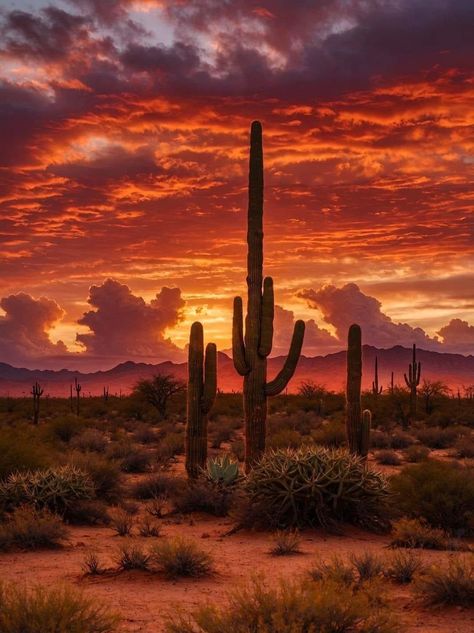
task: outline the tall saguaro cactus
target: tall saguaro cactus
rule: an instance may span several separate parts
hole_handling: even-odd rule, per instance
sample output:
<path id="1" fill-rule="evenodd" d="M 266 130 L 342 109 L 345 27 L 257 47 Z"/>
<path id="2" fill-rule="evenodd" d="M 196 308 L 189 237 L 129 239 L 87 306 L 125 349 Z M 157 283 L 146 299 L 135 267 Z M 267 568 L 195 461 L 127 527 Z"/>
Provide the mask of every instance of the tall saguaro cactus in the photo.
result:
<path id="1" fill-rule="evenodd" d="M 35 382 L 32 388 L 31 393 L 33 397 L 33 423 L 38 426 L 39 421 L 40 403 L 40 399 L 43 394 L 44 390 L 43 390 L 38 382 Z"/>
<path id="2" fill-rule="evenodd" d="M 350 326 L 348 334 L 347 367 L 346 406 L 346 427 L 348 443 L 350 452 L 358 454 L 362 454 L 363 435 L 362 430 L 361 405 L 362 356 L 361 333 L 361 328 L 357 323 Z"/>
<path id="3" fill-rule="evenodd" d="M 80 393 L 82 389 L 82 387 L 80 383 L 78 381 L 76 376 L 74 380 L 75 384 L 74 386 L 76 393 L 76 415 L 79 416 L 80 410 Z"/>
<path id="4" fill-rule="evenodd" d="M 420 382 L 421 370 L 421 362 L 416 362 L 416 344 L 413 344 L 413 352 L 412 361 L 409 366 L 408 378 L 406 372 L 404 375 L 405 382 L 410 391 L 410 420 L 414 420 L 416 418 L 417 400 L 417 388 Z"/>
<path id="5" fill-rule="evenodd" d="M 267 358 L 271 352 L 273 339 L 274 304 L 273 281 L 271 277 L 263 277 L 263 194 L 264 190 L 263 171 L 262 129 L 261 122 L 254 121 L 251 126 L 250 140 L 248 222 L 247 243 L 248 243 L 247 274 L 248 298 L 244 338 L 242 298 L 236 297 L 234 301 L 233 326 L 233 359 L 236 370 L 244 379 L 243 392 L 245 423 L 245 467 L 247 472 L 265 449 L 267 397 L 277 395 L 283 391 L 294 373 L 301 351 L 303 341 L 305 325 L 301 320 L 296 321 L 288 355 L 281 370 L 272 381 L 267 382 Z"/>
<path id="6" fill-rule="evenodd" d="M 217 388 L 217 352 L 215 343 L 208 343 L 204 355 L 203 328 L 201 322 L 196 322 L 191 325 L 188 358 L 187 414 L 187 419 L 185 443 L 185 465 L 187 473 L 190 478 L 195 478 L 199 475 L 200 469 L 205 466 L 207 458 L 207 432 L 208 414 L 214 402 Z"/>
<path id="7" fill-rule="evenodd" d="M 383 390 L 383 386 L 381 384 L 379 388 L 378 373 L 378 359 L 376 355 L 375 359 L 374 376 L 374 380 L 372 383 L 372 393 L 376 396 L 380 395 L 381 394 Z"/>

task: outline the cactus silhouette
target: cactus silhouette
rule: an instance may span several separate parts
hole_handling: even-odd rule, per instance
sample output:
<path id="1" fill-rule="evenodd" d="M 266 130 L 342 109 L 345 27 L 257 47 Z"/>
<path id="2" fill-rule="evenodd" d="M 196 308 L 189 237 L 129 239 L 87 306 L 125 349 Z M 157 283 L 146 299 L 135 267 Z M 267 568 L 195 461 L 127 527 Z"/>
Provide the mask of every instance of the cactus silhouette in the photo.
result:
<path id="1" fill-rule="evenodd" d="M 347 367 L 346 406 L 346 427 L 348 443 L 350 452 L 357 454 L 362 454 L 363 442 L 362 422 L 361 413 L 361 390 L 362 368 L 362 360 L 361 329 L 359 325 L 354 324 L 350 326 L 348 334 Z"/>
<path id="2" fill-rule="evenodd" d="M 408 378 L 406 372 L 404 375 L 405 382 L 410 391 L 410 404 L 409 417 L 412 422 L 416 418 L 417 402 L 417 388 L 420 382 L 421 370 L 421 362 L 416 362 L 416 344 L 413 344 L 413 352 L 412 361 L 409 366 Z"/>
<path id="3" fill-rule="evenodd" d="M 108 402 L 109 396 L 109 389 L 108 385 L 106 388 L 104 385 L 103 390 L 103 398 L 105 402 Z"/>
<path id="4" fill-rule="evenodd" d="M 214 402 L 217 388 L 217 352 L 215 343 L 208 343 L 204 355 L 203 328 L 201 322 L 196 322 L 191 325 L 188 358 L 187 414 L 185 445 L 185 465 L 188 477 L 195 478 L 200 474 L 201 469 L 205 467 L 207 459 L 207 434 L 208 414 Z"/>
<path id="5" fill-rule="evenodd" d="M 39 421 L 40 403 L 40 399 L 43 394 L 44 390 L 43 390 L 38 382 L 35 382 L 32 387 L 31 393 L 33 397 L 33 423 L 38 426 Z"/>
<path id="6" fill-rule="evenodd" d="M 372 393 L 376 396 L 380 395 L 383 391 L 383 387 L 381 385 L 379 388 L 378 373 L 378 359 L 376 355 L 375 359 L 374 376 L 374 380 L 372 383 Z"/>
<path id="7" fill-rule="evenodd" d="M 76 415 L 80 416 L 79 415 L 80 409 L 80 393 L 82 389 L 82 387 L 80 383 L 78 381 L 76 376 L 74 380 L 75 382 L 75 388 L 74 386 L 76 393 Z"/>
<path id="8" fill-rule="evenodd" d="M 394 391 L 394 373 L 392 370 L 391 375 L 390 393 L 393 395 Z"/>
<path id="9" fill-rule="evenodd" d="M 234 299 L 233 324 L 233 359 L 236 370 L 244 379 L 243 392 L 245 423 L 245 467 L 247 472 L 265 449 L 267 397 L 277 395 L 285 389 L 295 370 L 301 351 L 303 341 L 305 325 L 302 320 L 296 321 L 288 355 L 281 370 L 272 381 L 267 382 L 267 358 L 271 351 L 273 338 L 274 305 L 273 282 L 271 277 L 263 278 L 263 167 L 262 128 L 260 122 L 254 121 L 251 126 L 250 140 L 248 220 L 247 241 L 248 245 L 247 270 L 248 302 L 244 337 L 242 300 L 239 296 Z"/>
<path id="10" fill-rule="evenodd" d="M 370 444 L 370 434 L 372 422 L 372 414 L 369 409 L 365 409 L 362 414 L 361 431 L 360 438 L 359 453 L 362 457 L 367 458 L 369 450 Z"/>

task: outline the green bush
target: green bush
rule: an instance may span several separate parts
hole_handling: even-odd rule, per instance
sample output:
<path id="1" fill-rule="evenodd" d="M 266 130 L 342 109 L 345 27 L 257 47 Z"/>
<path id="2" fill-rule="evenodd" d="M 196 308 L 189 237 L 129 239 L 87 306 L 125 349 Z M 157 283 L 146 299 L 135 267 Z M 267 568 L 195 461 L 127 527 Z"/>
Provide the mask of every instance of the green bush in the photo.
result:
<path id="1" fill-rule="evenodd" d="M 231 594 L 226 607 L 204 606 L 189 614 L 180 614 L 171 618 L 167 625 L 167 633 L 215 633 L 223 631 L 231 631 L 235 633 L 306 633 L 310 632 L 327 633 L 394 633 L 398 629 L 380 592 L 356 589 L 343 583 L 325 579 L 321 581 L 286 582 L 275 588 L 266 585 L 261 578 L 255 578 L 250 585 Z"/>
<path id="2" fill-rule="evenodd" d="M 68 465 L 39 471 L 11 474 L 6 480 L 0 483 L 0 505 L 7 508 L 13 508 L 24 504 L 28 504 L 47 509 L 58 514 L 64 515 L 71 506 L 80 500 L 92 499 L 95 493 L 93 483 L 88 475 L 74 466 Z"/>
<path id="3" fill-rule="evenodd" d="M 398 521 L 394 522 L 392 528 L 392 534 L 391 547 L 397 547 L 416 548 L 440 550 L 446 549 L 447 540 L 445 532 L 443 530 L 431 527 L 421 520 L 417 519 L 402 518 Z"/>
<path id="4" fill-rule="evenodd" d="M 331 449 L 320 447 L 308 447 L 295 450 L 268 451 L 249 473 L 243 484 L 247 499 L 247 507 L 242 510 L 241 523 L 269 528 L 284 528 L 314 526 L 329 526 L 337 522 L 348 522 L 372 528 L 386 527 L 386 503 L 388 495 L 388 485 L 384 476 L 367 468 L 364 460 L 341 449 Z"/>
<path id="5" fill-rule="evenodd" d="M 65 587 L 55 587 L 51 588 L 37 587 L 31 590 L 18 586 L 2 584 L 0 588 L 0 633 L 111 633 L 117 629 L 117 617 L 113 615 L 105 608 L 99 604 L 96 598 L 87 598 L 74 589 Z"/>
<path id="6" fill-rule="evenodd" d="M 205 550 L 201 549 L 197 543 L 191 540 L 180 537 L 165 540 L 154 546 L 151 551 L 151 558 L 157 566 L 159 570 L 163 571 L 167 577 L 173 578 L 180 577 L 192 577 L 196 578 L 208 575 L 212 572 L 213 563 L 212 558 Z"/>
<path id="7" fill-rule="evenodd" d="M 32 508 L 27 506 L 24 506 L 16 509 L 0 527 L 0 552 L 14 548 L 28 550 L 58 547 L 67 536 L 68 532 L 67 528 L 58 516 L 52 514 L 47 510 L 41 510 Z"/>
<path id="8" fill-rule="evenodd" d="M 474 530 L 474 468 L 466 466 L 453 462 L 444 462 L 433 460 L 428 460 L 419 464 L 407 466 L 397 475 L 392 478 L 391 487 L 395 494 L 395 504 L 401 513 L 411 517 L 424 519 L 432 526 L 460 535 L 468 534 Z"/>
<path id="9" fill-rule="evenodd" d="M 91 453 L 87 454 L 81 454 L 79 453 L 72 456 L 71 461 L 74 466 L 78 468 L 89 476 L 94 486 L 95 494 L 98 498 L 112 503 L 116 502 L 121 498 L 123 493 L 122 486 L 122 475 L 118 465 L 114 462 L 107 459 L 104 456 Z"/>
<path id="10" fill-rule="evenodd" d="M 57 418 L 48 423 L 45 431 L 48 437 L 54 440 L 59 440 L 60 442 L 69 443 L 73 437 L 80 434 L 85 429 L 85 421 L 72 414 L 68 414 L 63 417 Z"/>
<path id="11" fill-rule="evenodd" d="M 22 428 L 9 428 L 0 430 L 0 480 L 5 478 L 15 472 L 20 472 L 28 470 L 34 470 L 49 466 L 51 458 L 51 451 L 44 444 L 40 442 L 36 433 L 30 429 L 26 430 Z"/>

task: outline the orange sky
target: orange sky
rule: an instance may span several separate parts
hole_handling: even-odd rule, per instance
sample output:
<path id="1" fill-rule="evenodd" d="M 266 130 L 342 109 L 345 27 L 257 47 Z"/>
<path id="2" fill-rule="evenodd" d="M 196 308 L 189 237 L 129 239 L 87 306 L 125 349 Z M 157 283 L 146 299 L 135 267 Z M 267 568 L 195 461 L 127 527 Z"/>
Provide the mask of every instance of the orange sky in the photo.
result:
<path id="1" fill-rule="evenodd" d="M 206 336 L 224 350 L 229 347 L 232 296 L 245 293 L 246 182 L 249 123 L 257 117 L 264 125 L 266 181 L 265 232 L 265 273 L 274 276 L 278 306 L 275 353 L 286 353 L 293 317 L 311 320 L 304 349 L 308 356 L 342 349 L 348 323 L 361 321 L 365 342 L 383 347 L 415 341 L 424 348 L 474 354 L 473 214 L 474 8 L 469 0 L 389 0 L 376 3 L 341 0 L 315 2 L 187 1 L 73 0 L 38 2 L 0 0 L 1 46 L 0 122 L 3 145 L 0 160 L 1 277 L 0 360 L 32 367 L 107 367 L 128 358 L 150 362 L 181 357 L 192 320 L 203 320 Z"/>

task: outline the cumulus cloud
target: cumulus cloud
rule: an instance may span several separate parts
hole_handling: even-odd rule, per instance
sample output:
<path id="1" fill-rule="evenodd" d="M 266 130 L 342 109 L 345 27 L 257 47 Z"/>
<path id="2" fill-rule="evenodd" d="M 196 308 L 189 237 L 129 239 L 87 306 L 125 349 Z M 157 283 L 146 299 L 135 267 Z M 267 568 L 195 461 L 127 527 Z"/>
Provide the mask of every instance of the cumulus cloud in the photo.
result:
<path id="1" fill-rule="evenodd" d="M 313 319 L 306 321 L 305 336 L 302 351 L 305 356 L 313 356 L 327 353 L 341 349 L 341 343 L 325 329 L 319 327 Z M 272 351 L 272 356 L 282 355 L 286 355 L 289 349 L 295 321 L 295 316 L 293 311 L 284 308 L 278 305 L 275 306 L 274 330 L 274 341 Z"/>
<path id="2" fill-rule="evenodd" d="M 300 292 L 298 296 L 307 300 L 309 305 L 317 309 L 322 313 L 324 321 L 335 327 L 337 338 L 341 341 L 345 342 L 349 328 L 352 323 L 359 323 L 362 327 L 364 343 L 382 348 L 388 348 L 396 345 L 409 346 L 414 343 L 425 349 L 440 350 L 440 342 L 435 338 L 430 337 L 419 327 L 415 328 L 405 323 L 396 323 L 381 310 L 382 303 L 374 297 L 364 294 L 355 283 L 349 283 L 340 288 L 333 285 L 326 285 L 317 290 L 311 289 Z"/>
<path id="3" fill-rule="evenodd" d="M 163 287 L 153 300 L 148 303 L 141 297 L 134 295 L 128 286 L 108 278 L 102 285 L 91 287 L 88 301 L 93 309 L 87 312 L 77 322 L 90 328 L 90 332 L 77 335 L 77 341 L 85 346 L 87 355 L 101 356 L 124 360 L 133 360 L 146 359 L 154 362 L 173 359 L 181 356 L 180 351 L 165 335 L 165 330 L 177 324 L 181 318 L 181 312 L 185 303 L 181 296 L 181 289 Z"/>
<path id="4" fill-rule="evenodd" d="M 6 314 L 0 318 L 0 357 L 3 362 L 18 364 L 30 360 L 39 359 L 45 356 L 57 355 L 66 353 L 66 348 L 62 340 L 55 343 L 50 339 L 49 330 L 64 316 L 64 312 L 56 302 L 45 297 L 37 299 L 25 293 L 10 295 L 1 299 L 0 305 Z"/>
<path id="5" fill-rule="evenodd" d="M 474 354 L 474 326 L 469 324 L 467 321 L 457 318 L 451 320 L 448 324 L 441 328 L 437 333 L 443 340 L 443 346 L 455 353 L 468 354 Z"/>

